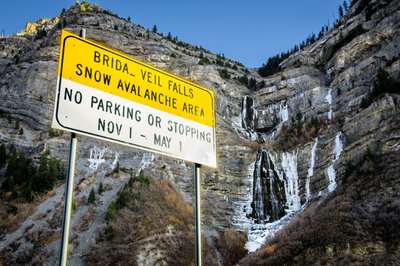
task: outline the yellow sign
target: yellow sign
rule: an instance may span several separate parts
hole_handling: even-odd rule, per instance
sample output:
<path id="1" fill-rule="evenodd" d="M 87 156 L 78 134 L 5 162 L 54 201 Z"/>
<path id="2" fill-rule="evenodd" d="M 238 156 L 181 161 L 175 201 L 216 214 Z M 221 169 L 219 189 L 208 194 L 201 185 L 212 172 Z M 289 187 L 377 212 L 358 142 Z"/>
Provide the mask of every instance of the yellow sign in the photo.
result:
<path id="1" fill-rule="evenodd" d="M 61 58 L 64 67 L 59 69 L 58 76 L 102 91 L 176 115 L 209 126 L 215 127 L 214 92 L 205 88 L 139 61 L 121 53 L 85 39 L 65 31 L 62 31 L 62 47 L 61 49 L 64 53 Z"/>
<path id="2" fill-rule="evenodd" d="M 129 57 L 121 53 L 63 30 L 61 41 L 56 97 L 52 127 L 61 129 L 171 156 L 177 158 L 213 167 L 217 166 L 216 157 L 215 108 L 214 92 L 210 90 Z"/>

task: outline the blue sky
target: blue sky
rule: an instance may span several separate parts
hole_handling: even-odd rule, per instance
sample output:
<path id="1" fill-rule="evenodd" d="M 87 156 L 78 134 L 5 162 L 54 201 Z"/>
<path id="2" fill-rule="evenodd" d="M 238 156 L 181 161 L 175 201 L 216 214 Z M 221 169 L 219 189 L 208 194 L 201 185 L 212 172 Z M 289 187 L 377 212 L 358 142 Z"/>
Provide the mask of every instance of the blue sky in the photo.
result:
<path id="1" fill-rule="evenodd" d="M 256 0 L 252 1 L 236 0 L 209 0 L 195 1 L 171 0 L 167 1 L 157 0 L 136 1 L 130 0 L 100 0 L 88 2 L 97 4 L 123 17 L 131 17 L 131 21 L 150 29 L 157 24 L 158 31 L 166 34 L 170 32 L 180 40 L 203 47 L 216 53 L 223 53 L 226 57 L 238 61 L 251 68 L 260 66 L 271 56 L 289 49 L 307 38 L 310 33 L 318 34 L 323 25 L 331 25 L 338 16 L 338 7 L 344 0 Z M 20 0 L 16 1 L 6 0 L 0 0 L 2 9 L 0 20 L 0 33 L 7 35 L 18 32 L 24 28 L 26 22 L 33 22 L 42 17 L 52 17 L 60 14 L 62 8 L 69 8 L 76 0 Z"/>

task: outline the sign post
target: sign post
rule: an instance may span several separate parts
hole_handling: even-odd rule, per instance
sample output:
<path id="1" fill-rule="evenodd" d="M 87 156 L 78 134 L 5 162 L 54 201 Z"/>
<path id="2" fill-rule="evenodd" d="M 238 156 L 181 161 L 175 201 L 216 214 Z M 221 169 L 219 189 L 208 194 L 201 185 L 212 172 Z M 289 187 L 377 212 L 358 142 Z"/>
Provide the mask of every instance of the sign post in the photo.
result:
<path id="1" fill-rule="evenodd" d="M 70 205 L 67 201 L 68 188 L 72 191 L 76 142 L 75 133 L 173 157 L 195 163 L 195 174 L 196 261 L 197 265 L 201 265 L 201 256 L 200 165 L 216 168 L 216 115 L 214 92 L 189 81 L 159 69 L 95 42 L 85 39 L 84 33 L 79 36 L 62 30 L 55 107 L 53 117 L 52 127 L 72 132 L 68 178 L 66 189 L 66 203 L 63 230 L 63 243 L 68 241 Z M 60 265 L 63 257 L 66 261 L 67 244 L 62 246 Z M 72 196 L 68 200 L 72 201 Z"/>
<path id="2" fill-rule="evenodd" d="M 194 181 L 195 187 L 194 185 L 195 201 L 195 255 L 196 265 L 202 265 L 202 260 L 201 262 L 202 254 L 201 229 L 201 182 L 200 169 L 201 165 L 196 163 L 195 162 L 194 173 Z"/>

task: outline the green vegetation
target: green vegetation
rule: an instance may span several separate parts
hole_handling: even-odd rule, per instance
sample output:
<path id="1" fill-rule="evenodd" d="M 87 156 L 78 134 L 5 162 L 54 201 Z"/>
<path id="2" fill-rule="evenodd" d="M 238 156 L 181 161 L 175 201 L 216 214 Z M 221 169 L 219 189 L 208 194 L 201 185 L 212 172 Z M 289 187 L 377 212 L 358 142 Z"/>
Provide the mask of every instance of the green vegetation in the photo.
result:
<path id="1" fill-rule="evenodd" d="M 123 186 L 125 187 L 119 192 L 119 195 L 117 199 L 116 204 L 117 209 L 121 209 L 125 207 L 126 207 L 128 201 L 134 194 L 131 188 L 127 186 Z"/>
<path id="2" fill-rule="evenodd" d="M 48 136 L 51 138 L 57 137 L 61 137 L 62 136 L 64 132 L 61 130 L 53 129 L 51 126 L 48 131 Z"/>
<path id="3" fill-rule="evenodd" d="M 147 177 L 145 177 L 144 172 L 142 169 L 139 174 L 139 178 L 137 180 L 140 184 L 145 185 L 149 185 L 150 183 L 150 179 Z"/>
<path id="4" fill-rule="evenodd" d="M 113 174 L 119 174 L 120 171 L 120 167 L 119 162 L 117 162 L 115 168 L 113 170 Z"/>
<path id="5" fill-rule="evenodd" d="M 224 69 L 220 69 L 218 70 L 221 77 L 222 78 L 227 80 L 231 78 L 231 76 L 229 72 L 226 68 L 222 68 Z"/>
<path id="6" fill-rule="evenodd" d="M 2 168 L 6 163 L 7 157 L 5 145 L 3 142 L 0 146 L 0 168 Z"/>
<path id="7" fill-rule="evenodd" d="M 20 127 L 20 123 L 18 117 L 15 121 L 15 124 L 14 129 L 19 129 Z"/>
<path id="8" fill-rule="evenodd" d="M 200 65 L 207 65 L 211 64 L 211 61 L 207 58 L 209 57 L 204 56 L 206 57 L 201 58 L 198 63 Z"/>
<path id="9" fill-rule="evenodd" d="M 248 89 L 253 90 L 254 90 L 260 85 L 265 85 L 265 82 L 258 85 L 256 79 L 252 77 L 251 76 L 250 80 L 246 74 L 245 75 L 237 77 L 237 79 L 241 84 L 245 85 Z"/>
<path id="10" fill-rule="evenodd" d="M 106 215 L 105 219 L 107 220 L 105 221 L 109 221 L 113 220 L 116 214 L 117 210 L 116 202 L 114 201 L 112 201 L 109 205 L 107 209 Z"/>
<path id="11" fill-rule="evenodd" d="M 317 137 L 319 132 L 324 126 L 316 117 L 312 118 L 307 123 L 305 120 L 301 112 L 297 112 L 297 113 L 291 120 L 291 125 L 284 124 L 281 131 L 279 135 L 275 145 L 275 149 L 280 150 L 291 150 L 295 146 L 303 145 L 311 141 Z"/>
<path id="12" fill-rule="evenodd" d="M 96 198 L 94 188 L 92 188 L 88 197 L 88 204 L 93 204 L 95 202 Z"/>
<path id="13" fill-rule="evenodd" d="M 98 194 L 101 195 L 102 195 L 103 191 L 104 192 L 103 184 L 101 181 L 98 188 Z"/>
<path id="14" fill-rule="evenodd" d="M 114 237 L 115 233 L 115 229 L 113 225 L 109 224 L 107 224 L 107 225 L 104 232 L 104 236 L 106 240 L 110 240 Z"/>
<path id="15" fill-rule="evenodd" d="M 158 29 L 156 25 L 154 25 L 152 29 L 153 34 L 154 33 L 157 33 L 158 31 Z"/>
<path id="16" fill-rule="evenodd" d="M 11 146 L 8 153 L 5 162 L 4 157 L 5 149 L 4 144 L 0 148 L 0 165 L 5 165 L 7 162 L 7 166 L 5 174 L 5 181 L 3 184 L 2 188 L 5 193 L 10 192 L 12 198 L 22 197 L 29 201 L 33 200 L 34 193 L 43 193 L 53 188 L 56 181 L 62 179 L 64 176 L 64 167 L 59 160 L 55 158 L 51 158 L 49 150 L 44 151 L 40 157 L 38 164 L 32 162 L 32 159 L 28 158 L 22 153 L 18 153 L 14 146 Z"/>
<path id="17" fill-rule="evenodd" d="M 71 207 L 73 214 L 75 212 L 77 208 L 76 202 L 73 198 L 71 205 Z"/>

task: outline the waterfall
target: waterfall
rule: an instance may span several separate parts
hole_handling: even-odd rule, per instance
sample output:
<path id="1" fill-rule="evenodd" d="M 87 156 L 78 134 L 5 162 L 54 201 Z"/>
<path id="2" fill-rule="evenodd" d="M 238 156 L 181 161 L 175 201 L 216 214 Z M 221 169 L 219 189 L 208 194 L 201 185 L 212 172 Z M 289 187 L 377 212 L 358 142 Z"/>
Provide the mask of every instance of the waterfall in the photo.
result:
<path id="1" fill-rule="evenodd" d="M 329 88 L 328 91 L 328 93 L 326 97 L 325 98 L 326 102 L 328 103 L 329 109 L 328 113 L 327 115 L 329 120 L 333 119 L 332 118 L 332 97 L 331 92 L 332 94 L 332 88 Z"/>
<path id="2" fill-rule="evenodd" d="M 289 119 L 288 107 L 285 102 L 285 104 L 283 104 L 281 103 L 279 107 L 280 119 L 280 124 L 282 124 Z"/>
<path id="3" fill-rule="evenodd" d="M 327 172 L 329 183 L 328 187 L 328 191 L 331 192 L 336 188 L 336 173 L 334 168 L 334 164 L 339 158 L 343 150 L 343 144 L 341 140 L 341 137 L 342 133 L 340 132 L 336 135 L 335 140 L 335 145 L 333 150 L 333 154 L 334 156 L 332 160 L 332 164 L 328 167 Z"/>
<path id="4" fill-rule="evenodd" d="M 311 177 L 312 177 L 314 173 L 315 159 L 316 154 L 316 150 L 318 143 L 318 138 L 316 138 L 313 145 L 311 150 L 311 154 L 310 159 L 308 164 L 308 168 L 305 185 L 306 193 L 306 201 L 309 201 L 311 198 L 311 191 L 310 187 Z"/>
<path id="5" fill-rule="evenodd" d="M 110 166 L 112 170 L 115 169 L 116 166 L 118 162 L 119 158 L 119 153 L 117 152 L 115 152 L 115 156 L 114 160 Z"/>
<path id="6" fill-rule="evenodd" d="M 301 207 L 299 191 L 299 186 L 297 168 L 297 154 L 292 154 L 288 152 L 282 153 L 282 163 L 281 163 L 284 176 L 283 180 L 285 181 L 285 190 L 288 212 L 297 211 Z"/>
<path id="7" fill-rule="evenodd" d="M 269 197 L 271 209 L 271 211 L 270 215 L 273 221 L 279 220 L 280 217 L 281 219 L 280 212 L 279 203 L 277 193 L 275 189 L 274 183 L 274 179 L 273 178 L 269 178 L 269 193 L 270 197 Z M 274 175 L 273 170 L 269 169 L 269 175 L 272 176 Z"/>
<path id="8" fill-rule="evenodd" d="M 254 174 L 253 191 L 252 212 L 249 217 L 255 218 L 259 223 L 276 221 L 285 215 L 285 211 L 284 207 L 286 202 L 284 183 L 280 178 L 274 167 L 274 165 L 269 155 L 266 150 L 262 148 L 259 150 L 255 164 Z"/>
<path id="9" fill-rule="evenodd" d="M 255 112 L 254 108 L 253 107 L 253 100 L 250 96 L 246 95 L 242 100 L 241 116 L 242 124 L 242 128 L 247 129 L 252 129 L 253 127 Z"/>
<path id="10" fill-rule="evenodd" d="M 253 199 L 252 206 L 256 215 L 256 217 L 260 222 L 265 220 L 264 209 L 264 190 L 262 174 L 263 169 L 262 168 L 262 164 L 264 156 L 264 152 L 266 154 L 265 150 L 260 150 L 262 151 L 258 153 L 257 158 L 255 163 L 253 188 Z"/>

